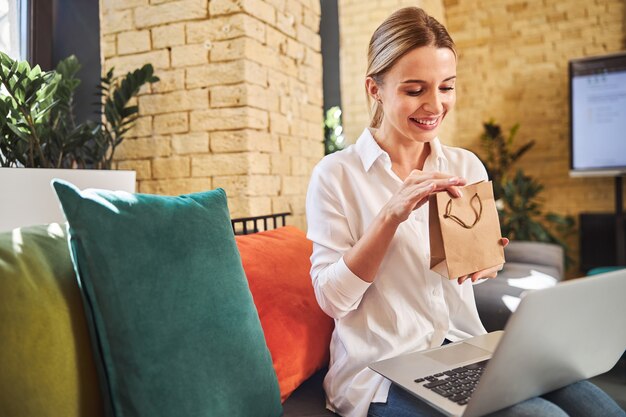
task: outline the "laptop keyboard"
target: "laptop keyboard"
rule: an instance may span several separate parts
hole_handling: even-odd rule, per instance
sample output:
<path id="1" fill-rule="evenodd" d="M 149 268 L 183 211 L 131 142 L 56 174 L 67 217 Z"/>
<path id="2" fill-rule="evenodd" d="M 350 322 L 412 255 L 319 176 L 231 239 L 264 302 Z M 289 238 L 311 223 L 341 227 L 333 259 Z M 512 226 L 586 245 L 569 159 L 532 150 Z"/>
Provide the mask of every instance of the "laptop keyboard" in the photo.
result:
<path id="1" fill-rule="evenodd" d="M 414 382 L 422 384 L 422 386 L 460 405 L 466 405 L 474 391 L 483 372 L 488 360 L 457 368 L 448 371 L 417 379 Z"/>

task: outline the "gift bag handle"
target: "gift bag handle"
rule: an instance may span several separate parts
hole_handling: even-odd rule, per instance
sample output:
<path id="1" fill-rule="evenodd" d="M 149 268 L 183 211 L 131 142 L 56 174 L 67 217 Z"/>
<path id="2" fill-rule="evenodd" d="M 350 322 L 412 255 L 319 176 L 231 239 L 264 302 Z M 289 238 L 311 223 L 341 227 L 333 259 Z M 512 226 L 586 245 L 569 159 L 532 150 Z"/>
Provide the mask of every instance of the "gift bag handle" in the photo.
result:
<path id="1" fill-rule="evenodd" d="M 461 226 L 467 229 L 471 229 L 477 224 L 481 217 L 483 208 L 481 199 L 477 192 L 470 200 L 470 206 L 474 212 L 476 217 L 474 221 L 471 225 L 466 224 L 465 222 L 456 216 L 451 214 L 452 208 L 452 199 L 449 200 L 446 206 L 446 213 L 442 216 L 446 219 L 449 218 Z M 477 199 L 479 204 L 479 211 L 477 211 L 472 204 L 474 199 Z"/>

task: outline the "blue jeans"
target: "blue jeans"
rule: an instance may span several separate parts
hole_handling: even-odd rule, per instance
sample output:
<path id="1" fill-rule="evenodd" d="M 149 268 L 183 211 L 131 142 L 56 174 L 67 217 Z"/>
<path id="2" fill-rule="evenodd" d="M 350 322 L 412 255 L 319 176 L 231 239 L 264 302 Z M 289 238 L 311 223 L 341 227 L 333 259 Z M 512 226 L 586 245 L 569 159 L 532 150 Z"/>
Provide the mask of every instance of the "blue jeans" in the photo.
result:
<path id="1" fill-rule="evenodd" d="M 527 400 L 489 415 L 491 417 L 625 417 L 626 413 L 618 404 L 603 391 L 588 381 L 581 381 L 541 396 Z M 389 391 L 387 403 L 371 403 L 368 413 L 368 417 L 444 417 L 441 413 L 392 383 Z"/>

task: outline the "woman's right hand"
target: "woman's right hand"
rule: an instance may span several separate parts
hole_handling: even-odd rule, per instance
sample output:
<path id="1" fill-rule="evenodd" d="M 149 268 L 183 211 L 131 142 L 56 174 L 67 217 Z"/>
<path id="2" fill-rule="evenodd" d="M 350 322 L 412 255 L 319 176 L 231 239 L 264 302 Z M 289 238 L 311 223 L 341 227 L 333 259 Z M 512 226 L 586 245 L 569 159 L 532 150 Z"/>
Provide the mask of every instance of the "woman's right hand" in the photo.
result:
<path id="1" fill-rule="evenodd" d="M 399 191 L 389 200 L 370 225 L 365 234 L 344 255 L 345 264 L 353 273 L 364 281 L 369 282 L 373 281 L 393 237 L 399 225 L 408 218 L 412 211 L 422 206 L 428 199 L 429 195 L 436 192 L 446 190 L 454 197 L 458 197 L 462 194 L 459 188 L 468 182 L 463 178 L 458 177 L 436 172 L 427 173 L 414 169 L 404 181 Z"/>
<path id="2" fill-rule="evenodd" d="M 462 195 L 460 187 L 466 185 L 467 179 L 438 172 L 425 172 L 418 170 L 413 170 L 404 181 L 402 186 L 398 192 L 390 199 L 383 209 L 390 220 L 399 224 L 405 221 L 414 210 L 420 207 L 428 201 L 428 197 L 432 194 L 441 191 L 446 191 L 453 197 L 459 197 Z"/>

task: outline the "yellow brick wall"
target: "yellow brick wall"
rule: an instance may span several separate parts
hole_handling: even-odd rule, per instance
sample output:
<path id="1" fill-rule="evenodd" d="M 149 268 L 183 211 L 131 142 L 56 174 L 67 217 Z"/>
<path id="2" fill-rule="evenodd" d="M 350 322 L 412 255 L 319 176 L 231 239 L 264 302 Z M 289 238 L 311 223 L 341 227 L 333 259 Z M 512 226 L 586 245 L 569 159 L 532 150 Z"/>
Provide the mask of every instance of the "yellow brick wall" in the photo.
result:
<path id="1" fill-rule="evenodd" d="M 287 222 L 304 228 L 304 202 L 310 171 L 323 155 L 321 44 L 319 34 L 320 0 L 100 0 L 103 73 L 114 66 L 117 76 L 150 62 L 161 82 L 144 90 L 138 99 L 140 117 L 132 133 L 115 152 L 118 168 L 137 170 L 138 191 L 173 195 L 222 187 L 228 193 L 231 216 L 238 217 L 290 211 L 294 214 Z"/>
<path id="2" fill-rule="evenodd" d="M 546 210 L 577 216 L 581 212 L 614 211 L 614 182 L 612 178 L 581 179 L 568 177 L 569 150 L 568 139 L 569 131 L 567 63 L 569 59 L 625 50 L 626 9 L 623 0 L 601 0 L 597 1 L 567 0 L 553 1 L 531 0 L 444 0 L 447 26 L 457 45 L 460 53 L 457 87 L 457 131 L 453 144 L 478 151 L 483 121 L 493 118 L 507 128 L 519 122 L 521 126 L 517 140 L 536 139 L 536 145 L 520 162 L 520 167 L 545 185 L 544 197 Z M 574 255 L 578 255 L 578 235 L 570 240 Z M 569 275 L 576 275 L 579 271 L 573 270 Z"/>
<path id="3" fill-rule="evenodd" d="M 442 0 L 423 0 L 419 1 L 399 0 L 338 0 L 339 12 L 340 56 L 340 75 L 342 110 L 342 119 L 346 142 L 354 143 L 365 127 L 369 126 L 370 115 L 364 89 L 368 45 L 372 34 L 385 18 L 399 8 L 413 6 L 421 7 L 445 26 L 445 18 Z M 449 114 L 440 136 L 444 140 L 453 135 L 455 128 L 455 112 Z"/>

